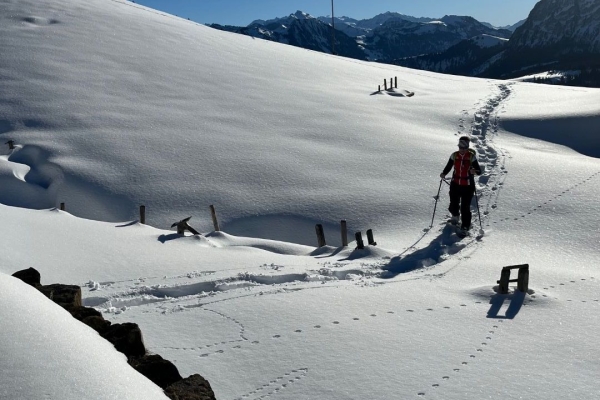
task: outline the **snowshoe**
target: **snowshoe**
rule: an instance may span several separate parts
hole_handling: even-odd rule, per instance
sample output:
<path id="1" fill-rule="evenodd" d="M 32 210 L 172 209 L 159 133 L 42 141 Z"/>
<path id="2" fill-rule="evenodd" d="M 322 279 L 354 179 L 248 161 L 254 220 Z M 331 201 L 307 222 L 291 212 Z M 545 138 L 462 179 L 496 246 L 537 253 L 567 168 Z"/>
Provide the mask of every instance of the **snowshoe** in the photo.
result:
<path id="1" fill-rule="evenodd" d="M 456 235 L 461 238 L 467 237 L 469 234 L 469 228 L 467 227 L 461 227 L 463 226 L 459 227 L 461 228 L 457 227 Z"/>

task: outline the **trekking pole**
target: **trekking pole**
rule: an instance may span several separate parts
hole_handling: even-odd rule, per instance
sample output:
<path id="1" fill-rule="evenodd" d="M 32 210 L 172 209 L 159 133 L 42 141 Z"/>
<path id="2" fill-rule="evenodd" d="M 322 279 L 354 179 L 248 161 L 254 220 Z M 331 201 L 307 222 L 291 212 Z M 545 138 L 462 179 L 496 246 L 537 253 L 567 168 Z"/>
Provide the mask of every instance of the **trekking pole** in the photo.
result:
<path id="1" fill-rule="evenodd" d="M 481 232 L 482 231 L 483 231 L 481 218 L 479 206 L 478 201 L 478 195 L 473 175 L 471 175 L 471 183 L 473 184 L 476 202 L 479 219 Z"/>
<path id="2" fill-rule="evenodd" d="M 478 203 L 478 196 L 476 188 L 475 190 L 475 194 L 476 202 L 478 213 L 479 220 L 480 224 L 480 229 L 483 231 L 481 219 L 480 211 Z"/>
<path id="3" fill-rule="evenodd" d="M 438 202 L 442 184 L 443 183 L 441 182 L 446 181 L 442 178 L 439 185 L 437 196 L 435 197 L 436 201 L 435 203 L 434 210 L 431 223 L 430 228 L 433 227 L 433 224 L 435 216 L 437 205 Z"/>

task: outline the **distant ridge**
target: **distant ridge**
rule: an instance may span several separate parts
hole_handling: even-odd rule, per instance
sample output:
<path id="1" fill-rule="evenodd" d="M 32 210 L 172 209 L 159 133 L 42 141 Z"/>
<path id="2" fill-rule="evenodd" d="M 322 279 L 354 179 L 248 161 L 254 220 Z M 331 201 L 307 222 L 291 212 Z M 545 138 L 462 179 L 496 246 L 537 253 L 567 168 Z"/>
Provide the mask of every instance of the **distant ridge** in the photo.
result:
<path id="1" fill-rule="evenodd" d="M 331 42 L 333 35 L 330 16 L 314 17 L 300 10 L 286 17 L 254 21 L 246 27 L 209 25 L 214 28 L 322 52 L 335 54 L 346 57 L 392 64 L 444 73 L 505 79 L 546 72 L 550 69 L 576 71 L 569 79 L 554 82 L 586 86 L 600 86 L 600 6 L 596 0 L 541 0 L 531 12 L 528 18 L 512 25 L 497 27 L 470 17 L 448 15 L 441 18 L 414 17 L 394 12 L 387 12 L 368 19 L 359 20 L 346 16 L 335 18 L 335 47 Z"/>

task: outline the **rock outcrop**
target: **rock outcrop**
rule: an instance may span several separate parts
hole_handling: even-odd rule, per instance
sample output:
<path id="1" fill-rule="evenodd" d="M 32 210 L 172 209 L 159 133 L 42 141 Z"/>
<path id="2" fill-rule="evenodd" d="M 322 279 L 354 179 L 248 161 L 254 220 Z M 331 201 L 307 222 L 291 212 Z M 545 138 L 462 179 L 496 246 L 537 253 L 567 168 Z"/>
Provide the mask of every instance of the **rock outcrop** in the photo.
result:
<path id="1" fill-rule="evenodd" d="M 152 354 L 130 359 L 130 365 L 139 372 L 160 387 L 164 389 L 182 380 L 183 379 L 179 373 L 175 365 L 171 362 L 163 358 L 159 355 Z"/>
<path id="2" fill-rule="evenodd" d="M 49 285 L 41 285 L 41 277 L 39 272 L 33 268 L 14 272 L 13 276 L 36 288 L 50 299 L 67 310 L 73 317 L 89 326 L 97 332 L 128 358 L 128 363 L 141 374 L 163 389 L 166 395 L 173 400 L 215 400 L 215 395 L 208 381 L 198 374 L 191 375 L 187 378 L 182 378 L 174 364 L 158 355 L 154 354 L 148 354 L 143 341 L 143 335 L 138 325 L 134 323 L 113 324 L 109 321 L 105 320 L 100 312 L 92 308 L 82 306 L 82 300 L 81 287 L 74 285 L 53 284 Z"/>
<path id="3" fill-rule="evenodd" d="M 201 376 L 197 374 L 194 374 L 170 386 L 165 390 L 165 394 L 174 400 L 210 400 L 214 399 L 214 394 L 208 382 Z"/>

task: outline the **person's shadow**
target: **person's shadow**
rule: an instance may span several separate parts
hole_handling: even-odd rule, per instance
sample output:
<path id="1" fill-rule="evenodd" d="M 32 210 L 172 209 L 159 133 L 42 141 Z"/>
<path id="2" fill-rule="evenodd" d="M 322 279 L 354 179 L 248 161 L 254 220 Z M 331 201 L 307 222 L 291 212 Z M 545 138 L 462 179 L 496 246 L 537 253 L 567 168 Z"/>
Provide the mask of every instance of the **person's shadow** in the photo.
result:
<path id="1" fill-rule="evenodd" d="M 519 312 L 524 303 L 526 293 L 516 290 L 514 292 L 507 294 L 500 294 L 498 293 L 491 297 L 490 302 L 491 306 L 487 314 L 487 318 L 504 319 L 514 319 Z M 504 315 L 499 315 L 500 311 L 506 301 L 509 303 Z"/>

